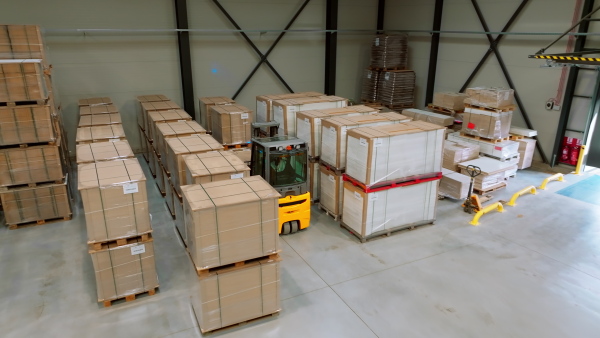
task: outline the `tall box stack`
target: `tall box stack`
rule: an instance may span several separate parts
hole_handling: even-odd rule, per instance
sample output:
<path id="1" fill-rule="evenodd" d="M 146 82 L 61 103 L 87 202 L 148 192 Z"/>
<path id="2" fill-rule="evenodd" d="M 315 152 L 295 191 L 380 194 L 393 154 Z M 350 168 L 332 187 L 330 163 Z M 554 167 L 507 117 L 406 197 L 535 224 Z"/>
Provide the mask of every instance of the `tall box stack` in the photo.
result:
<path id="1" fill-rule="evenodd" d="M 0 30 L 0 149 L 0 202 L 4 210 L 6 223 L 10 229 L 70 219 L 72 215 L 66 170 L 68 168 L 66 142 L 60 117 L 58 98 L 54 96 L 49 64 L 46 58 L 45 48 L 38 26 L 24 25 L 1 25 Z"/>
<path id="2" fill-rule="evenodd" d="M 80 113 L 80 117 L 76 135 L 76 144 L 83 144 L 103 142 L 112 142 L 120 140 L 126 140 L 126 136 L 121 121 L 120 113 L 109 98 L 92 98 L 82 99 L 79 101 Z"/>
<path id="3" fill-rule="evenodd" d="M 392 71 L 385 71 L 380 74 L 380 84 L 378 87 L 378 101 L 387 107 L 393 109 L 411 108 L 415 105 L 414 101 L 415 99 L 414 94 L 415 90 L 416 76 L 413 70 L 396 70 Z"/>
<path id="4" fill-rule="evenodd" d="M 237 145 L 244 146 L 249 145 L 252 135 L 252 131 L 253 111 L 241 105 L 235 104 L 229 105 L 217 105 L 210 107 L 209 112 L 211 115 L 211 128 L 212 134 L 215 139 L 224 145 Z"/>
<path id="5" fill-rule="evenodd" d="M 299 92 L 301 93 L 286 94 L 264 95 L 260 95 L 256 97 L 256 114 L 255 118 L 256 122 L 269 122 L 273 120 L 272 111 L 272 102 L 276 100 L 281 100 L 301 98 L 308 97 L 315 97 L 324 96 L 324 94 L 316 92 Z"/>
<path id="6" fill-rule="evenodd" d="M 388 35 L 381 34 L 375 36 L 372 41 L 371 50 L 371 67 L 375 69 L 386 70 L 402 70 L 407 69 L 408 57 L 408 37 L 406 34 Z"/>
<path id="7" fill-rule="evenodd" d="M 204 333 L 241 322 L 274 314 L 280 312 L 280 269 L 278 223 L 278 202 L 281 195 L 259 176 L 250 177 L 183 186 L 185 222 L 188 238 L 187 248 L 199 278 L 200 289 L 191 298 L 201 331 Z"/>
<path id="8" fill-rule="evenodd" d="M 518 169 L 525 169 L 531 167 L 536 146 L 536 139 L 532 138 L 537 136 L 537 131 L 523 128 L 515 127 L 511 127 L 510 130 L 511 138 L 515 140 L 519 145 L 518 151 L 520 156 L 518 164 Z M 568 157 L 571 157 L 574 161 L 575 165 L 577 160 L 578 156 L 574 156 L 575 149 L 571 149 L 573 150 L 569 152 Z M 565 147 L 564 141 L 562 150 L 566 149 L 568 150 L 572 147 Z M 577 150 L 580 148 L 576 148 Z"/>
<path id="9" fill-rule="evenodd" d="M 469 88 L 465 91 L 468 97 L 465 100 L 465 111 L 463 117 L 463 124 L 461 132 L 465 135 L 492 140 L 508 139 L 514 107 L 514 91 L 511 89 L 505 89 L 478 87 L 476 88 Z"/>
<path id="10" fill-rule="evenodd" d="M 377 102 L 377 98 L 378 88 L 380 80 L 380 76 L 381 72 L 377 70 L 365 69 L 363 75 L 362 81 L 361 100 L 362 102 L 371 103 Z"/>
<path id="11" fill-rule="evenodd" d="M 143 110 L 142 104 L 146 102 L 151 102 L 170 101 L 167 97 L 161 94 L 157 94 L 155 95 L 147 95 L 137 96 L 137 100 L 139 104 L 137 107 L 137 116 L 139 136 L 143 155 L 147 163 L 149 163 L 150 157 L 150 147 L 153 140 L 147 136 L 146 126 L 148 123 L 146 120 L 146 116 Z M 154 171 L 152 173 L 154 176 Z"/>
<path id="12" fill-rule="evenodd" d="M 282 135 L 296 136 L 296 113 L 300 111 L 325 109 L 332 108 L 340 108 L 345 107 L 349 104 L 347 99 L 335 96 L 320 96 L 318 97 L 298 98 L 294 99 L 278 100 L 273 101 L 272 106 L 272 120 L 279 122 L 279 135 L 284 136 Z"/>
<path id="13" fill-rule="evenodd" d="M 212 126 L 211 118 L 212 118 L 210 111 L 210 107 L 220 105 L 225 105 L 234 104 L 235 102 L 234 100 L 227 97 L 199 97 L 200 117 L 200 123 L 209 133 L 213 131 L 211 130 Z"/>
<path id="14" fill-rule="evenodd" d="M 444 139 L 444 128 L 427 122 L 415 121 L 399 124 L 357 128 L 349 131 L 347 148 L 353 150 L 347 153 L 347 165 L 344 181 L 342 224 L 363 241 L 371 237 L 415 226 L 432 223 L 435 219 L 436 204 L 438 191 L 438 182 L 442 175 L 442 155 Z"/>

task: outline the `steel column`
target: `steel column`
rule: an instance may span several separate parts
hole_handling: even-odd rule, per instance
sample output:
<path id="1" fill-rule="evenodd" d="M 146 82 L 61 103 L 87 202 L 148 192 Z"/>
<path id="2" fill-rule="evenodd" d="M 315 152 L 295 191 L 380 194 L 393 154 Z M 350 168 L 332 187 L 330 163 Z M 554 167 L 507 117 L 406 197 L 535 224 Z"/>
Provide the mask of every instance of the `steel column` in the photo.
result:
<path id="1" fill-rule="evenodd" d="M 325 68 L 324 91 L 326 95 L 335 95 L 336 83 L 337 40 L 337 32 L 326 32 L 325 47 Z M 338 0 L 326 0 L 326 30 L 337 30 L 338 26 Z"/>
<path id="2" fill-rule="evenodd" d="M 184 108 L 187 113 L 197 119 L 195 107 L 195 98 L 193 84 L 193 79 L 191 57 L 191 52 L 189 35 L 189 31 L 178 31 L 177 34 L 178 40 L 179 62 L 182 88 Z M 177 29 L 189 29 L 188 23 L 187 0 L 174 0 L 176 20 Z"/>
<path id="3" fill-rule="evenodd" d="M 377 22 L 377 34 L 381 34 L 384 29 L 385 6 L 385 0 L 379 0 L 378 3 Z"/>
<path id="4" fill-rule="evenodd" d="M 429 65 L 427 85 L 425 101 L 425 106 L 433 101 L 434 92 L 438 58 L 438 54 L 440 37 L 439 33 L 432 34 L 430 52 Z M 443 10 L 443 6 L 444 0 L 436 0 L 435 4 L 433 31 L 440 31 L 441 27 Z"/>

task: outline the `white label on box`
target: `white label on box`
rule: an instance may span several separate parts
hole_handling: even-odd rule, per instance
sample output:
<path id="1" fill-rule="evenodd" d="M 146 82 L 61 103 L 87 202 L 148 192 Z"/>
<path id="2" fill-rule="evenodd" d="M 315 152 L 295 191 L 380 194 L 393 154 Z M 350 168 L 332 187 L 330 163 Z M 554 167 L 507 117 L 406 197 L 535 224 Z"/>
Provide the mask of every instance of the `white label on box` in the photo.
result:
<path id="1" fill-rule="evenodd" d="M 114 138 L 110 139 L 110 142 L 116 142 L 120 140 L 119 138 Z"/>
<path id="2" fill-rule="evenodd" d="M 374 143 L 374 147 L 379 147 L 383 145 L 383 143 L 382 139 L 378 139 L 380 138 L 376 139 L 375 139 Z"/>
<path id="3" fill-rule="evenodd" d="M 387 73 L 386 71 L 385 75 L 385 79 L 386 81 L 390 79 L 390 73 Z"/>
<path id="4" fill-rule="evenodd" d="M 241 115 L 241 119 L 248 119 L 249 115 L 248 113 L 242 113 Z"/>
<path id="5" fill-rule="evenodd" d="M 374 201 L 378 200 L 378 194 L 376 193 L 372 193 L 368 195 L 368 200 L 370 201 Z"/>
<path id="6" fill-rule="evenodd" d="M 243 178 L 243 175 L 245 174 L 241 173 L 236 173 L 238 174 L 233 174 L 231 175 L 231 179 L 234 179 Z"/>
<path id="7" fill-rule="evenodd" d="M 375 41 L 375 46 L 379 46 L 379 38 L 376 38 Z"/>
<path id="8" fill-rule="evenodd" d="M 368 144 L 367 140 L 363 138 L 360 138 L 359 143 L 362 146 L 367 146 Z"/>
<path id="9" fill-rule="evenodd" d="M 306 118 L 304 120 L 305 123 L 310 124 L 309 120 L 310 119 Z"/>
<path id="10" fill-rule="evenodd" d="M 138 245 L 131 247 L 131 255 L 136 255 L 140 254 L 145 253 L 145 245 L 143 244 L 139 245 Z"/>
<path id="11" fill-rule="evenodd" d="M 186 122 L 186 120 L 179 120 L 176 122 Z"/>
<path id="12" fill-rule="evenodd" d="M 367 78 L 370 79 L 371 79 L 372 76 L 372 72 L 370 70 L 367 74 Z"/>
<path id="13" fill-rule="evenodd" d="M 138 187 L 138 183 L 130 183 L 128 184 L 124 184 L 123 187 L 123 193 L 126 194 L 136 193 L 139 191 Z"/>
<path id="14" fill-rule="evenodd" d="M 335 182 L 335 177 L 332 175 L 328 175 L 328 179 L 332 182 Z"/>
<path id="15" fill-rule="evenodd" d="M 336 129 L 334 127 L 330 127 L 330 131 L 334 133 L 336 133 Z"/>
<path id="16" fill-rule="evenodd" d="M 357 200 L 361 200 L 361 202 L 363 198 L 362 198 L 361 194 L 357 193 L 359 192 L 354 192 L 354 196 Z"/>

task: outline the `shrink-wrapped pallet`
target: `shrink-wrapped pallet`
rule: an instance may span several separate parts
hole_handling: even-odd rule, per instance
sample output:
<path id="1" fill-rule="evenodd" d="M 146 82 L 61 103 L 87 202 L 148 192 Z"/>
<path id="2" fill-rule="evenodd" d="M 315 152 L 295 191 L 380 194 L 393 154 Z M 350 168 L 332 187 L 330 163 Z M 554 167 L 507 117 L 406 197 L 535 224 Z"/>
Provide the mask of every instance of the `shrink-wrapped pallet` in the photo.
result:
<path id="1" fill-rule="evenodd" d="M 244 162 L 231 152 L 227 151 L 213 151 L 209 152 L 183 156 L 186 176 L 186 184 L 204 184 L 209 182 L 233 179 L 245 177 L 249 177 L 250 173 L 250 168 Z"/>
<path id="2" fill-rule="evenodd" d="M 41 59 L 15 59 L 11 60 L 0 60 L 0 102 L 10 102 L 35 101 L 39 104 L 44 103 L 48 97 L 49 93 L 44 76 L 44 71 Z"/>
<path id="3" fill-rule="evenodd" d="M 388 35 L 379 34 L 375 36 L 372 41 L 371 52 L 371 66 L 375 68 L 386 69 L 407 69 L 408 53 L 408 37 L 406 34 Z"/>
<path id="4" fill-rule="evenodd" d="M 434 95 L 432 104 L 437 107 L 455 111 L 456 112 L 464 110 L 465 106 L 464 105 L 464 101 L 467 97 L 467 95 L 462 93 L 446 92 L 435 92 Z"/>
<path id="5" fill-rule="evenodd" d="M 308 97 L 283 100 L 276 100 L 272 102 L 272 120 L 280 123 L 278 133 L 281 136 L 285 135 L 296 136 L 296 113 L 300 111 L 325 109 L 346 107 L 348 103 L 347 99 L 335 96 L 322 96 L 318 97 Z"/>
<path id="6" fill-rule="evenodd" d="M 414 106 L 414 97 L 416 76 L 413 70 L 402 70 L 400 71 L 385 71 L 380 74 L 380 80 L 378 88 L 378 92 L 377 101 L 388 107 L 399 108 L 409 108 Z"/>
<path id="7" fill-rule="evenodd" d="M 9 186 L 26 184 L 39 182 L 60 181 L 63 179 L 64 175 L 62 163 L 60 146 L 56 145 L 40 145 L 23 148 L 10 148 L 0 149 L 0 186 Z"/>
<path id="8" fill-rule="evenodd" d="M 297 99 L 295 98 L 313 97 L 324 96 L 324 94 L 316 92 L 302 92 L 298 93 L 285 94 L 267 95 L 260 95 L 256 97 L 256 122 L 268 122 L 274 120 L 271 113 L 272 107 L 272 103 L 274 100 Z"/>
<path id="9" fill-rule="evenodd" d="M 112 142 L 105 142 L 76 145 L 76 161 L 78 164 L 117 160 L 129 158 L 134 158 L 135 156 L 127 140 Z"/>
<path id="10" fill-rule="evenodd" d="M 210 111 L 210 107 L 220 105 L 225 105 L 234 104 L 235 101 L 227 97 L 220 96 L 216 97 L 202 97 L 199 99 L 200 117 L 200 123 L 207 131 L 212 132 L 212 119 Z"/>
<path id="11" fill-rule="evenodd" d="M 200 134 L 206 134 L 206 130 L 199 124 L 195 121 L 181 120 L 182 121 L 159 123 L 155 125 L 155 132 L 154 148 L 160 156 L 162 162 L 164 162 L 167 150 L 167 146 L 166 141 L 171 138 L 183 137 Z"/>
<path id="12" fill-rule="evenodd" d="M 221 143 L 227 145 L 241 144 L 250 142 L 252 135 L 252 130 L 253 112 L 249 109 L 241 105 L 235 104 L 229 105 L 217 105 L 210 107 L 209 112 L 211 115 L 211 127 L 210 129 L 214 138 Z"/>
<path id="13" fill-rule="evenodd" d="M 114 124 L 112 125 L 108 125 L 88 127 L 83 127 L 77 128 L 76 137 L 76 143 L 81 144 L 101 142 L 113 142 L 119 140 L 126 140 L 126 136 L 122 124 Z"/>
<path id="14" fill-rule="evenodd" d="M 53 108 L 49 105 L 26 105 L 28 106 L 0 107 L 0 146 L 34 143 L 49 142 L 55 141 L 57 137 L 56 132 L 53 127 Z"/>
<path id="15" fill-rule="evenodd" d="M 472 88 L 467 88 L 466 92 L 467 97 L 463 103 L 473 106 L 481 107 L 498 108 L 511 107 L 514 103 L 514 90 L 501 88 L 477 87 Z"/>
<path id="16" fill-rule="evenodd" d="M 173 109 L 175 110 L 156 111 L 152 111 L 148 113 L 148 129 L 146 132 L 150 140 L 155 140 L 156 138 L 157 130 L 156 125 L 162 123 L 189 121 L 192 120 L 191 116 L 183 110 L 179 109 Z"/>

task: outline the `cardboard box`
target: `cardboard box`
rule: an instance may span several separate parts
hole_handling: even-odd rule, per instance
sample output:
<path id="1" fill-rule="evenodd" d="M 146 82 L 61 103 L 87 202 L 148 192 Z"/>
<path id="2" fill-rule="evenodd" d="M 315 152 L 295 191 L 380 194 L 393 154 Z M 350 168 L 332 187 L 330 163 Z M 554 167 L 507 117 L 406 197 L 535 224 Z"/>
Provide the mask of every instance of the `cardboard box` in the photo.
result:
<path id="1" fill-rule="evenodd" d="M 462 174 L 469 175 L 466 169 L 469 165 L 478 166 L 481 170 L 481 174 L 474 179 L 474 189 L 484 191 L 495 188 L 504 183 L 505 176 L 505 172 L 516 169 L 518 165 L 508 162 L 504 162 L 487 157 L 482 157 L 477 159 L 461 163 L 459 165 Z"/>
<path id="2" fill-rule="evenodd" d="M 377 98 L 378 88 L 380 81 L 380 71 L 378 70 L 365 69 L 363 72 L 361 91 L 361 102 L 377 102 Z"/>
<path id="3" fill-rule="evenodd" d="M 274 100 L 272 103 L 272 120 L 279 122 L 279 127 L 278 134 L 281 136 L 285 135 L 296 136 L 296 114 L 298 111 L 315 110 L 346 107 L 349 104 L 347 99 L 335 96 L 321 96 L 317 97 L 308 97 L 283 100 Z"/>
<path id="4" fill-rule="evenodd" d="M 319 162 L 308 162 L 308 186 L 310 194 L 311 201 L 318 201 L 320 198 L 320 179 Z"/>
<path id="5" fill-rule="evenodd" d="M 445 168 L 456 172 L 460 171 L 458 164 L 467 161 L 478 158 L 480 151 L 480 145 L 464 142 L 459 142 L 447 141 L 444 143 L 443 158 L 443 168 Z"/>
<path id="6" fill-rule="evenodd" d="M 5 107 L 0 107 L 0 146 L 33 143 L 50 142 L 55 141 L 57 136 L 53 128 L 52 107 L 48 105 L 31 105 L 27 106 Z"/>
<path id="7" fill-rule="evenodd" d="M 389 189 L 372 193 L 366 193 L 361 189 L 348 182 L 344 182 L 343 208 L 342 217 L 343 223 L 363 238 L 384 233 L 390 231 L 433 222 L 436 217 L 436 206 L 439 180 L 437 180 L 428 182 Z"/>
<path id="8" fill-rule="evenodd" d="M 396 34 L 392 35 L 378 34 L 373 38 L 371 46 L 371 66 L 375 68 L 384 69 L 406 69 L 408 60 L 408 34 Z"/>
<path id="9" fill-rule="evenodd" d="M 219 96 L 217 97 L 202 97 L 199 99 L 200 115 L 200 123 L 207 131 L 211 132 L 212 124 L 211 119 L 212 117 L 210 111 L 210 107 L 218 105 L 223 105 L 234 104 L 235 101 L 227 97 Z"/>
<path id="10" fill-rule="evenodd" d="M 116 113 L 105 114 L 101 114 L 85 115 L 81 116 L 79 122 L 78 127 L 87 127 L 107 125 L 117 124 L 121 124 L 122 122 L 120 113 L 116 112 Z"/>
<path id="11" fill-rule="evenodd" d="M 191 117 L 188 113 L 183 110 L 179 109 L 174 110 L 158 111 L 152 111 L 148 113 L 148 117 L 149 121 L 148 124 L 149 128 L 146 132 L 149 139 L 154 141 L 156 138 L 155 134 L 157 134 L 156 125 L 160 123 L 178 122 L 187 121 L 192 121 Z"/>
<path id="12" fill-rule="evenodd" d="M 144 102 L 140 103 L 141 105 L 141 115 L 138 115 L 138 124 L 142 123 L 142 127 L 146 130 L 150 128 L 148 116 L 149 112 L 154 111 L 162 111 L 178 109 L 183 109 L 173 101 L 157 101 L 155 102 Z"/>
<path id="13" fill-rule="evenodd" d="M 508 137 L 513 113 L 512 111 L 500 112 L 492 112 L 480 109 L 467 107 L 463 115 L 462 132 L 471 135 L 491 139 L 500 139 Z"/>
<path id="14" fill-rule="evenodd" d="M 80 99 L 78 102 L 79 107 L 89 106 L 93 106 L 108 105 L 113 103 L 111 99 L 108 97 L 95 97 L 93 98 L 88 98 Z"/>
<path id="15" fill-rule="evenodd" d="M 460 200 L 464 200 L 468 197 L 468 193 L 470 182 L 470 177 L 466 175 L 447 169 L 443 169 L 443 176 L 440 181 L 439 190 L 440 195 L 454 199 Z"/>
<path id="16" fill-rule="evenodd" d="M 0 25 L 0 59 L 45 59 L 45 49 L 39 27 L 35 25 Z"/>
<path id="17" fill-rule="evenodd" d="M 327 169 L 327 167 L 320 165 L 320 204 L 331 213 L 335 215 L 341 215 L 343 202 L 343 183 L 344 183 L 342 175 L 336 175 L 336 173 Z"/>
<path id="18" fill-rule="evenodd" d="M 12 188 L 4 191 L 0 189 L 0 200 L 3 208 L 5 221 L 9 225 L 33 222 L 41 220 L 49 220 L 70 217 L 72 213 L 70 206 L 70 198 L 68 194 L 67 181 L 66 178 L 61 184 L 56 183 L 44 184 L 33 187 Z"/>
<path id="19" fill-rule="evenodd" d="M 186 180 L 182 184 L 202 184 L 217 181 L 248 177 L 250 176 L 250 169 L 245 163 L 232 153 L 227 151 L 213 151 L 197 154 L 187 155 L 183 157 L 186 176 Z"/>
<path id="20" fill-rule="evenodd" d="M 380 74 L 380 80 L 377 97 L 379 102 L 389 107 L 402 108 L 409 108 L 415 106 L 414 99 L 416 76 L 414 71 L 410 70 L 397 70 L 395 71 L 385 71 Z"/>
<path id="21" fill-rule="evenodd" d="M 60 155 L 61 151 L 58 145 L 42 145 L 23 148 L 12 148 L 0 149 L 0 186 L 7 186 L 54 181 L 61 181 L 64 176 L 63 168 Z"/>
<path id="22" fill-rule="evenodd" d="M 126 140 L 126 136 L 122 124 L 114 124 L 112 125 L 101 126 L 85 127 L 77 128 L 76 139 L 76 143 L 80 144 L 102 142 L 113 142 L 119 140 Z"/>
<path id="23" fill-rule="evenodd" d="M 175 222 L 176 228 L 180 236 L 184 246 L 187 246 L 187 234 L 185 224 L 185 218 L 183 208 L 183 201 L 178 198 L 174 199 L 175 218 Z M 177 194 L 177 192 L 173 191 L 173 194 Z M 174 190 L 174 188 L 171 184 L 172 189 Z"/>
<path id="24" fill-rule="evenodd" d="M 520 158 L 518 164 L 518 169 L 523 169 L 531 167 L 532 162 L 536 147 L 536 140 L 532 139 L 524 138 L 516 141 L 519 145 L 519 150 Z"/>
<path id="25" fill-rule="evenodd" d="M 159 123 L 155 125 L 155 138 L 153 142 L 154 146 L 163 161 L 166 156 L 166 140 L 170 138 L 183 137 L 199 134 L 206 134 L 206 130 L 199 124 L 195 121 L 188 121 L 184 120 L 182 121 Z"/>
<path id="26" fill-rule="evenodd" d="M 148 95 L 136 96 L 139 103 L 138 108 L 136 113 L 137 117 L 138 124 L 147 134 L 146 128 L 149 124 L 147 120 L 147 113 L 144 112 L 143 103 L 150 102 L 155 102 L 170 101 L 170 99 L 164 95 L 160 94 L 156 94 L 152 95 Z"/>
<path id="27" fill-rule="evenodd" d="M 108 104 L 102 104 L 90 105 L 80 106 L 79 110 L 80 112 L 80 116 L 92 115 L 107 114 L 111 114 L 118 113 L 118 111 L 116 107 L 111 103 L 106 103 Z M 87 100 L 91 100 L 93 99 L 89 99 Z"/>
<path id="28" fill-rule="evenodd" d="M 481 87 L 476 87 L 472 88 L 466 88 L 466 93 L 467 97 L 463 103 L 473 106 L 496 108 L 511 107 L 514 103 L 514 90 L 510 89 Z"/>
<path id="29" fill-rule="evenodd" d="M 78 189 L 81 195 L 86 221 L 88 243 L 106 241 L 121 238 L 131 237 L 150 232 L 151 228 L 146 187 L 146 179 L 137 160 L 133 159 L 126 159 L 115 161 L 108 161 L 78 165 Z"/>
<path id="30" fill-rule="evenodd" d="M 435 124 L 442 126 L 452 126 L 454 123 L 454 117 L 427 111 L 416 109 L 405 109 L 401 111 L 403 115 L 413 118 L 413 120 L 418 121 L 423 121 Z"/>
<path id="31" fill-rule="evenodd" d="M 411 121 L 413 119 L 400 114 L 392 112 L 393 113 L 382 113 L 371 115 L 341 117 L 337 117 L 326 119 L 321 121 L 322 126 L 321 137 L 321 154 L 319 159 L 338 169 L 344 169 L 346 166 L 346 148 L 348 130 L 361 127 L 374 127 L 389 124 L 402 123 Z"/>
<path id="32" fill-rule="evenodd" d="M 377 109 L 361 105 L 351 106 L 341 108 L 334 108 L 317 110 L 303 111 L 298 112 L 296 116 L 296 136 L 301 139 L 307 142 L 309 152 L 308 155 L 312 157 L 316 157 L 320 156 L 321 150 L 321 121 L 332 117 L 364 115 L 371 115 L 379 112 Z"/>
<path id="33" fill-rule="evenodd" d="M 166 138 L 166 148 L 167 152 L 166 159 L 162 161 L 166 164 L 166 168 L 171 175 L 171 179 L 177 191 L 181 194 L 181 186 L 186 184 L 186 177 L 184 159 L 184 155 L 196 154 L 218 150 L 224 150 L 223 146 L 210 135 L 203 134 L 192 135 L 192 136 L 184 137 Z"/>
<path id="34" fill-rule="evenodd" d="M 464 105 L 464 100 L 468 97 L 465 93 L 445 92 L 435 92 L 434 95 L 432 104 L 437 107 L 444 108 L 458 112 L 464 110 L 465 106 Z"/>
<path id="35" fill-rule="evenodd" d="M 324 96 L 324 94 L 316 92 L 302 92 L 298 93 L 287 94 L 265 95 L 260 95 L 256 97 L 256 122 L 268 122 L 273 120 L 271 110 L 272 112 L 272 103 L 274 100 L 297 99 L 295 98 L 313 97 Z"/>
<path id="36" fill-rule="evenodd" d="M 280 311 L 280 264 L 278 260 L 260 260 L 240 267 L 232 267 L 219 270 L 199 280 L 199 292 L 191 297 L 193 306 L 200 328 L 203 333 L 270 314 Z"/>
<path id="37" fill-rule="evenodd" d="M 134 158 L 135 156 L 127 140 L 119 140 L 115 142 L 105 142 L 76 145 L 76 162 L 79 164 L 124 159 L 129 158 Z"/>
<path id="38" fill-rule="evenodd" d="M 146 95 L 138 96 L 136 97 L 139 103 L 147 102 L 153 102 L 170 101 L 170 99 L 164 95 L 160 94 L 153 94 L 151 95 Z"/>
<path id="39" fill-rule="evenodd" d="M 209 112 L 211 115 L 211 129 L 213 137 L 222 144 L 232 145 L 234 144 L 249 143 L 252 137 L 252 130 L 253 112 L 249 109 L 243 106 L 236 104 L 229 105 L 215 105 L 210 107 Z"/>
<path id="40" fill-rule="evenodd" d="M 535 130 L 528 129 L 511 126 L 509 132 L 510 134 L 514 135 L 518 135 L 531 138 L 532 137 L 534 137 L 538 135 L 538 132 Z"/>
<path id="41" fill-rule="evenodd" d="M 459 132 L 448 134 L 448 140 L 458 143 L 467 143 L 477 145 L 480 147 L 480 153 L 490 157 L 493 157 L 498 159 L 503 160 L 515 157 L 518 153 L 518 143 L 513 141 L 507 141 L 492 143 L 484 141 L 474 139 L 469 137 L 465 137 L 461 136 Z"/>
<path id="42" fill-rule="evenodd" d="M 243 162 L 249 166 L 251 165 L 251 155 L 252 153 L 251 148 L 247 147 L 242 147 L 244 148 L 233 148 L 226 151 L 233 153 L 236 156 Z"/>
<path id="43" fill-rule="evenodd" d="M 15 59 L 13 60 L 0 60 L 0 102 L 38 101 L 45 101 L 49 94 L 44 77 L 44 71 L 41 59 Z"/>
<path id="44" fill-rule="evenodd" d="M 92 250 L 89 252 L 93 263 L 95 273 L 98 298 L 99 302 L 121 298 L 130 295 L 142 293 L 158 287 L 159 283 L 156 271 L 153 239 L 144 242 L 136 238 L 128 240 L 126 245 L 118 246 L 114 243 L 108 244 L 103 244 L 101 250 Z"/>
<path id="45" fill-rule="evenodd" d="M 279 251 L 278 216 L 279 211 L 278 202 L 281 195 L 259 176 L 213 182 L 200 185 L 187 185 L 182 187 L 185 219 L 187 229 L 188 251 L 197 269 L 206 269 L 269 255 Z"/>
<path id="46" fill-rule="evenodd" d="M 444 127 L 421 121 L 413 121 L 405 123 L 372 127 L 355 128 L 349 131 L 347 139 L 348 144 L 346 174 L 368 186 L 387 181 L 396 181 L 403 178 L 426 175 L 434 173 L 441 172 L 444 137 Z"/>

